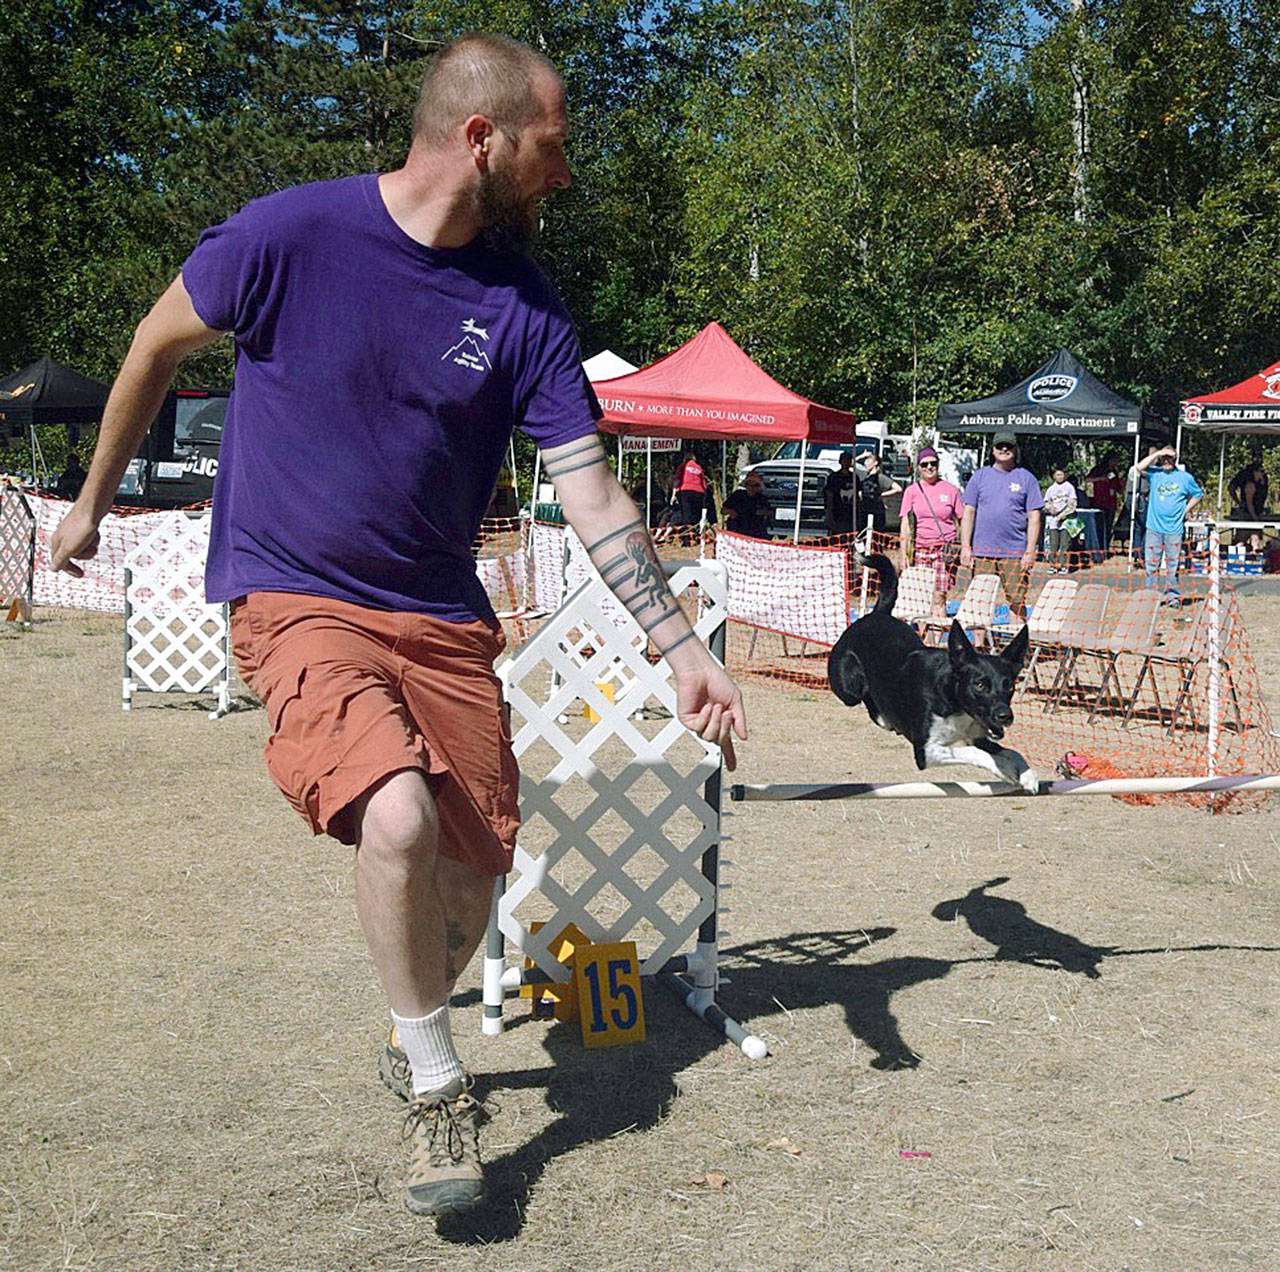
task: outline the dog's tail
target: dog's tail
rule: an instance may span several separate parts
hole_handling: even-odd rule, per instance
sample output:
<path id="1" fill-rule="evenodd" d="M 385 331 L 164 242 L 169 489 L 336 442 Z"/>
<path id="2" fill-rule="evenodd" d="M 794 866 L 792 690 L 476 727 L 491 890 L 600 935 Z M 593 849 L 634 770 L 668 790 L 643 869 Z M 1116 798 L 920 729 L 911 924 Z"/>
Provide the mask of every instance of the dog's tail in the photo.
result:
<path id="1" fill-rule="evenodd" d="M 877 574 L 879 583 L 879 592 L 874 612 L 891 612 L 896 602 L 898 576 L 897 571 L 890 559 L 881 554 L 868 554 L 863 558 L 864 564 Z"/>

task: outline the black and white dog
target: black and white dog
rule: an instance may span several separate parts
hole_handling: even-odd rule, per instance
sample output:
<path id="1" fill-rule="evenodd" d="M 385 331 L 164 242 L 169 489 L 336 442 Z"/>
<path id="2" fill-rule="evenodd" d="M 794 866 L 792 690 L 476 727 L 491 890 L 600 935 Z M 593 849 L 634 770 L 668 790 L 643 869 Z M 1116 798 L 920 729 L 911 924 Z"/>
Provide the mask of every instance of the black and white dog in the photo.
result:
<path id="1" fill-rule="evenodd" d="M 1019 753 L 997 744 L 1014 717 L 1010 702 L 1028 647 L 1028 632 L 1025 626 L 1000 655 L 977 653 L 958 621 L 951 624 L 946 650 L 927 648 L 911 626 L 891 616 L 897 593 L 897 572 L 888 558 L 874 553 L 864 560 L 879 575 L 880 591 L 874 611 L 848 627 L 829 654 L 828 677 L 832 690 L 848 707 L 864 702 L 873 723 L 906 737 L 912 743 L 916 765 L 967 764 L 985 768 L 997 777 L 1018 783 L 1031 794 L 1038 791 L 1038 776 Z"/>

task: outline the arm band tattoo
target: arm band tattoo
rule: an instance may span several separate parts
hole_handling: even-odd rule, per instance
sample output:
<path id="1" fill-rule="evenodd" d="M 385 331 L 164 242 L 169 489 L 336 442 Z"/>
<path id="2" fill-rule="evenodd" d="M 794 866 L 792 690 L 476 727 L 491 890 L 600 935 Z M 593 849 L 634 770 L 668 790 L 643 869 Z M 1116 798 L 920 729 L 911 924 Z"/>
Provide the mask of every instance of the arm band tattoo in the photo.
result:
<path id="1" fill-rule="evenodd" d="M 595 437 L 591 437 L 578 444 L 569 443 L 561 454 L 546 459 L 545 464 L 548 475 L 552 475 L 556 470 L 562 470 L 569 461 L 579 460 L 586 456 L 597 456 L 604 458 L 604 451 Z"/>
<path id="2" fill-rule="evenodd" d="M 683 636 L 664 648 L 659 646 L 659 652 L 661 656 L 666 657 L 673 651 L 685 642 L 696 638 L 696 634 L 693 630 L 689 630 Z"/>
<path id="3" fill-rule="evenodd" d="M 592 558 L 597 550 L 618 537 L 634 533 L 642 527 L 643 522 L 637 518 L 631 522 L 603 537 L 592 544 L 586 545 L 585 550 Z"/>
<path id="4" fill-rule="evenodd" d="M 554 480 L 559 477 L 580 469 L 607 464 L 605 456 L 601 453 L 578 463 L 568 463 L 564 461 L 575 457 L 565 457 L 565 460 L 559 460 L 554 464 L 548 464 L 545 471 L 548 477 Z"/>
<path id="5" fill-rule="evenodd" d="M 678 605 L 672 605 L 664 608 L 660 614 L 642 621 L 637 615 L 637 621 L 646 634 L 650 633 L 664 621 L 680 612 Z M 630 610 L 632 603 L 638 600 L 641 593 L 621 602 Z"/>

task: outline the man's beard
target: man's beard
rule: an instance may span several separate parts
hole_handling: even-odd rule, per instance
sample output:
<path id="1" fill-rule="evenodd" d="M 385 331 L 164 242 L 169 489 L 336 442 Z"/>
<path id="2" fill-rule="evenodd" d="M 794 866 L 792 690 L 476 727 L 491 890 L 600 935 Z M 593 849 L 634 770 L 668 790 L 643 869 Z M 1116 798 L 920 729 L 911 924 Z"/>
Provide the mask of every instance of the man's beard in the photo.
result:
<path id="1" fill-rule="evenodd" d="M 523 253 L 527 250 L 537 231 L 536 205 L 521 199 L 514 181 L 507 172 L 490 169 L 481 173 L 479 194 L 482 225 L 482 239 L 490 250 L 501 253 Z"/>

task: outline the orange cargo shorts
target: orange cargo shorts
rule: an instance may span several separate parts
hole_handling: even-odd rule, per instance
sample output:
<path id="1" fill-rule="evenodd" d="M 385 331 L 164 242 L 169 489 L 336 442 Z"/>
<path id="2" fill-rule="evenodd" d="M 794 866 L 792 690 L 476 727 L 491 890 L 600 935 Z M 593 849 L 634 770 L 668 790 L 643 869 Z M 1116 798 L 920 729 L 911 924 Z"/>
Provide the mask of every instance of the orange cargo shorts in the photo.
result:
<path id="1" fill-rule="evenodd" d="M 349 806 L 383 779 L 406 768 L 423 770 L 437 801 L 443 854 L 491 875 L 510 869 L 518 823 L 518 771 L 512 750 L 508 716 L 493 665 L 506 643 L 499 627 L 480 621 L 457 623 L 422 614 L 380 611 L 337 600 L 291 593 L 256 592 L 234 603 L 231 620 L 232 648 L 243 680 L 265 704 L 270 733 L 264 753 L 270 777 L 313 830 L 354 845 L 359 835 Z"/>

